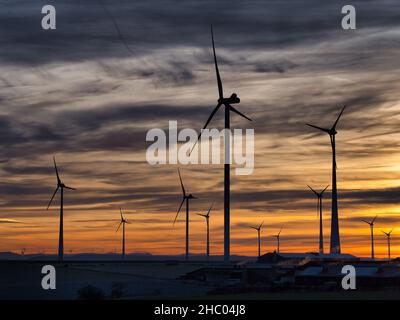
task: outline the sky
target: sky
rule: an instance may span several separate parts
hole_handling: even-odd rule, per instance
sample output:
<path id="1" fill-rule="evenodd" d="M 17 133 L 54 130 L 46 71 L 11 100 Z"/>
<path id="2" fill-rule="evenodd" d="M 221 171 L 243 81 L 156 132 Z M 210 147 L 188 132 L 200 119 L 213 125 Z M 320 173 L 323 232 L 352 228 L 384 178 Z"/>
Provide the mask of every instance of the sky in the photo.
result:
<path id="1" fill-rule="evenodd" d="M 232 114 L 232 128 L 255 129 L 255 167 L 252 175 L 237 176 L 232 173 L 231 190 L 231 254 L 257 255 L 256 231 L 248 227 L 265 221 L 262 237 L 262 253 L 276 249 L 274 236 L 282 226 L 281 252 L 309 252 L 318 250 L 318 221 L 315 198 L 306 185 L 319 189 L 331 184 L 331 149 L 328 136 L 307 127 L 306 122 L 330 128 L 343 105 L 348 105 L 337 127 L 337 164 L 339 211 L 342 252 L 365 256 L 370 254 L 369 227 L 360 219 L 372 219 L 376 214 L 376 256 L 386 257 L 386 243 L 382 231 L 393 229 L 392 256 L 400 255 L 400 154 L 399 57 L 400 41 L 399 2 L 395 0 L 352 1 L 357 13 L 357 30 L 343 30 L 341 8 L 348 3 L 344 1 L 330 1 L 324 5 L 319 1 L 197 1 L 59 0 L 51 2 L 57 10 L 57 30 L 41 29 L 41 8 L 50 1 L 0 1 L 0 251 L 56 253 L 58 243 L 59 197 L 47 211 L 47 205 L 56 185 L 52 157 L 56 156 L 62 181 L 78 190 L 65 192 L 65 253 L 92 252 L 121 252 L 121 233 L 116 233 L 121 206 L 131 224 L 127 225 L 127 251 L 156 254 L 184 254 L 184 214 L 179 215 L 176 225 L 172 224 L 182 197 L 176 164 L 150 165 L 146 160 L 146 151 L 151 142 L 146 141 L 146 133 L 153 128 L 168 129 L 168 121 L 178 121 L 178 129 L 189 128 L 200 130 L 216 103 L 217 89 L 211 49 L 210 28 L 213 24 L 220 70 L 226 94 L 236 91 L 242 102 L 236 107 L 252 119 L 252 123 Z M 223 254 L 223 169 L 221 165 L 180 165 L 185 188 L 199 198 L 191 203 L 190 237 L 191 252 L 201 255 L 205 250 L 205 221 L 194 213 L 204 213 L 214 200 L 215 206 L 211 214 L 211 254 Z M 324 200 L 324 227 L 325 251 L 329 249 L 330 219 L 330 191 L 329 187 Z M 221 130 L 223 117 L 221 110 L 211 124 Z"/>

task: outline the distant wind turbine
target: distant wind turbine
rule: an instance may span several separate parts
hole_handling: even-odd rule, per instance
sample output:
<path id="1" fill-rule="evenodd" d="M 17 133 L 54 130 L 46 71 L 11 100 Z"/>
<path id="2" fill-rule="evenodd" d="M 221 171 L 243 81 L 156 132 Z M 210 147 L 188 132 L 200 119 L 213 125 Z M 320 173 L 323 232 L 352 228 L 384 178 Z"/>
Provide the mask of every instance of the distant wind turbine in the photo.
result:
<path id="1" fill-rule="evenodd" d="M 306 124 L 309 126 L 324 132 L 330 136 L 330 140 L 332 149 L 332 199 L 331 206 L 332 204 L 331 230 L 330 253 L 341 253 L 340 241 L 339 224 L 338 212 L 337 197 L 337 193 L 336 170 L 337 169 L 336 162 L 336 148 L 335 137 L 337 133 L 336 127 L 341 116 L 346 107 L 344 106 L 332 127 L 329 129 L 319 127 L 311 124 Z"/>
<path id="2" fill-rule="evenodd" d="M 230 112 L 233 112 L 250 121 L 253 121 L 231 105 L 240 103 L 240 100 L 236 93 L 232 93 L 229 98 L 224 98 L 223 91 L 223 85 L 219 71 L 215 48 L 212 25 L 211 27 L 211 33 L 213 52 L 218 89 L 218 95 L 217 105 L 211 113 L 202 130 L 206 129 L 211 120 L 222 105 L 225 107 L 224 111 L 225 121 L 224 125 L 225 129 L 224 148 L 225 148 L 224 163 L 224 263 L 229 265 L 230 259 L 230 156 L 231 152 L 230 147 Z M 196 142 L 197 144 L 201 137 L 201 130 Z"/>
<path id="3" fill-rule="evenodd" d="M 206 254 L 207 262 L 209 262 L 210 252 L 210 238 L 209 227 L 209 223 L 210 213 L 213 206 L 213 204 L 212 204 L 207 212 L 207 214 L 197 214 L 200 216 L 204 217 L 206 220 L 207 233 L 206 236 Z"/>
<path id="4" fill-rule="evenodd" d="M 63 230 L 63 207 L 64 201 L 63 199 L 64 189 L 75 190 L 77 189 L 65 185 L 61 180 L 58 171 L 56 163 L 55 157 L 53 157 L 54 166 L 57 179 L 57 185 L 55 190 L 48 204 L 47 209 L 48 210 L 55 196 L 59 189 L 61 190 L 60 197 L 60 217 L 59 238 L 58 259 L 58 260 L 63 262 L 64 256 L 64 251 Z"/>
<path id="5" fill-rule="evenodd" d="M 381 232 L 385 234 L 387 238 L 388 248 L 388 259 L 390 262 L 391 258 L 391 249 L 390 251 L 391 247 L 390 248 L 391 244 L 391 234 L 393 230 L 392 228 L 389 232 L 387 232 L 383 231 Z"/>
<path id="6" fill-rule="evenodd" d="M 130 222 L 124 219 L 121 207 L 120 210 L 120 215 L 121 219 L 117 229 L 116 230 L 117 233 L 121 226 L 122 225 L 123 236 L 122 237 L 122 259 L 126 258 L 125 257 L 125 225 L 126 223 L 130 224 Z"/>
<path id="7" fill-rule="evenodd" d="M 280 236 L 282 229 L 283 228 L 281 228 L 277 235 L 272 236 L 275 237 L 277 240 L 277 253 L 280 253 Z"/>
<path id="8" fill-rule="evenodd" d="M 181 203 L 177 211 L 173 224 L 175 224 L 176 221 L 180 211 L 185 201 L 186 203 L 186 248 L 185 257 L 187 261 L 189 257 L 189 201 L 192 199 L 198 199 L 191 194 L 187 194 L 182 180 L 179 168 L 178 169 L 178 173 L 181 185 L 183 196 L 182 202 Z"/>
<path id="9" fill-rule="evenodd" d="M 261 255 L 261 229 L 264 223 L 264 220 L 258 227 L 250 226 L 250 228 L 257 230 L 258 240 L 258 259 Z"/>
<path id="10" fill-rule="evenodd" d="M 370 226 L 371 236 L 371 259 L 375 259 L 374 254 L 374 223 L 377 217 L 376 215 L 371 221 L 363 220 L 362 221 L 366 223 Z"/>
<path id="11" fill-rule="evenodd" d="M 308 185 L 309 189 L 317 196 L 318 200 L 318 201 L 317 215 L 319 215 L 319 225 L 320 229 L 319 236 L 319 252 L 320 254 L 324 254 L 324 249 L 323 230 L 323 223 L 322 208 L 323 210 L 322 202 L 323 194 L 329 186 L 326 187 L 320 192 L 319 193 L 313 189 L 313 188 Z"/>

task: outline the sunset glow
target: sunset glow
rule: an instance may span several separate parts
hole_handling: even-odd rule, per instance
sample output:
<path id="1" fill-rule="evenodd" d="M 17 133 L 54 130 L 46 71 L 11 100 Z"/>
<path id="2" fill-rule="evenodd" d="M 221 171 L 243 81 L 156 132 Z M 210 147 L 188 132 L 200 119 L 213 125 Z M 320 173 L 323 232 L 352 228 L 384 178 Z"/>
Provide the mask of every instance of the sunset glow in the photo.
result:
<path id="1" fill-rule="evenodd" d="M 306 127 L 306 122 L 331 127 L 343 105 L 348 105 L 340 121 L 336 138 L 339 217 L 342 252 L 366 257 L 370 255 L 370 228 L 360 220 L 378 216 L 375 226 L 375 254 L 377 258 L 387 258 L 386 238 L 382 232 L 394 228 L 391 248 L 393 257 L 400 256 L 400 123 L 399 46 L 400 26 L 395 11 L 380 10 L 371 5 L 360 14 L 359 26 L 368 21 L 372 23 L 354 31 L 345 32 L 338 27 L 339 18 L 326 13 L 335 5 L 320 8 L 318 17 L 313 17 L 307 5 L 288 10 L 284 16 L 274 3 L 243 6 L 232 4 L 227 11 L 217 0 L 206 5 L 187 1 L 178 8 L 165 6 L 160 14 L 149 1 L 141 4 L 130 2 L 111 10 L 135 55 L 126 50 L 101 7 L 93 5 L 92 11 L 73 11 L 67 3 L 59 6 L 60 22 L 53 34 L 45 34 L 21 21 L 21 28 L 5 22 L 0 32 L 8 45 L 0 47 L 0 252 L 56 253 L 58 243 L 59 195 L 49 210 L 45 210 L 56 185 L 52 156 L 56 156 L 61 177 L 66 184 L 76 187 L 77 191 L 65 190 L 64 245 L 66 254 L 87 252 L 104 253 L 121 252 L 121 234 L 117 232 L 120 206 L 131 224 L 126 225 L 127 253 L 148 253 L 156 255 L 184 255 L 185 244 L 184 212 L 173 227 L 173 220 L 181 200 L 181 191 L 176 164 L 150 166 L 146 160 L 146 133 L 153 128 L 167 130 L 169 121 L 177 121 L 179 128 L 200 129 L 215 105 L 217 94 L 209 27 L 213 23 L 221 73 L 227 93 L 237 92 L 241 99 L 240 110 L 254 120 L 247 123 L 235 115 L 231 116 L 232 128 L 255 129 L 255 165 L 253 175 L 234 175 L 232 166 L 231 189 L 231 255 L 257 255 L 257 233 L 249 227 L 265 222 L 262 232 L 261 254 L 277 249 L 274 236 L 282 226 L 281 252 L 318 252 L 319 229 L 316 198 L 307 185 L 319 190 L 331 184 L 331 148 L 328 136 Z M 206 221 L 195 213 L 205 213 L 214 200 L 215 206 L 210 215 L 211 255 L 223 255 L 223 165 L 179 165 L 185 187 L 200 199 L 191 201 L 190 252 L 205 254 Z M 323 202 L 325 252 L 329 251 L 331 191 L 328 187 Z M 22 14 L 29 21 L 36 9 L 30 1 Z M 211 127 L 222 129 L 223 112 L 219 111 Z M 9 16 L 19 16 L 19 9 L 10 5 Z"/>

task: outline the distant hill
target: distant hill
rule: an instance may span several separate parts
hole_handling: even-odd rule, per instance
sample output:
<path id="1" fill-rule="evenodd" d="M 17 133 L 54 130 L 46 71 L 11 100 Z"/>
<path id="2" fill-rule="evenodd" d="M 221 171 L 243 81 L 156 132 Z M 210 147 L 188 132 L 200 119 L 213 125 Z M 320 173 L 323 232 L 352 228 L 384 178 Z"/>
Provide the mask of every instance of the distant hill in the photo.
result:
<path id="1" fill-rule="evenodd" d="M 95 254 L 97 253 L 81 253 L 77 254 L 64 254 L 64 260 L 75 261 L 115 261 L 121 259 L 121 255 L 113 253 Z M 130 261 L 169 261 L 173 260 L 180 261 L 185 261 L 185 255 L 154 255 L 147 253 L 133 253 L 125 255 L 125 260 Z M 56 260 L 58 255 L 52 254 L 23 254 L 25 255 L 9 252 L 0 252 L 0 260 L 28 260 L 32 261 L 41 260 Z M 231 261 L 253 260 L 257 260 L 253 257 L 241 256 L 231 256 Z M 206 261 L 206 257 L 203 255 L 190 255 L 190 261 Z M 223 261 L 223 256 L 212 256 L 209 260 L 216 262 Z"/>
<path id="2" fill-rule="evenodd" d="M 21 255 L 15 253 L 9 252 L 0 252 L 0 260 L 19 260 L 21 259 Z"/>

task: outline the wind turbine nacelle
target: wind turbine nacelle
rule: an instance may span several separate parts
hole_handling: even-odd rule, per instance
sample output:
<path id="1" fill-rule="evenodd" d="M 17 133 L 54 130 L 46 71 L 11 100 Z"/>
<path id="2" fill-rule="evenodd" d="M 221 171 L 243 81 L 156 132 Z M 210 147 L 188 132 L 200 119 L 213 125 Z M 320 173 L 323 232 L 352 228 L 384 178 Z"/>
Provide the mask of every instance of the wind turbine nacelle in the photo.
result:
<path id="1" fill-rule="evenodd" d="M 240 98 L 236 95 L 238 94 L 234 93 L 228 98 L 225 98 L 221 100 L 220 98 L 218 101 L 220 104 L 221 102 L 225 104 L 235 104 L 240 103 Z"/>

